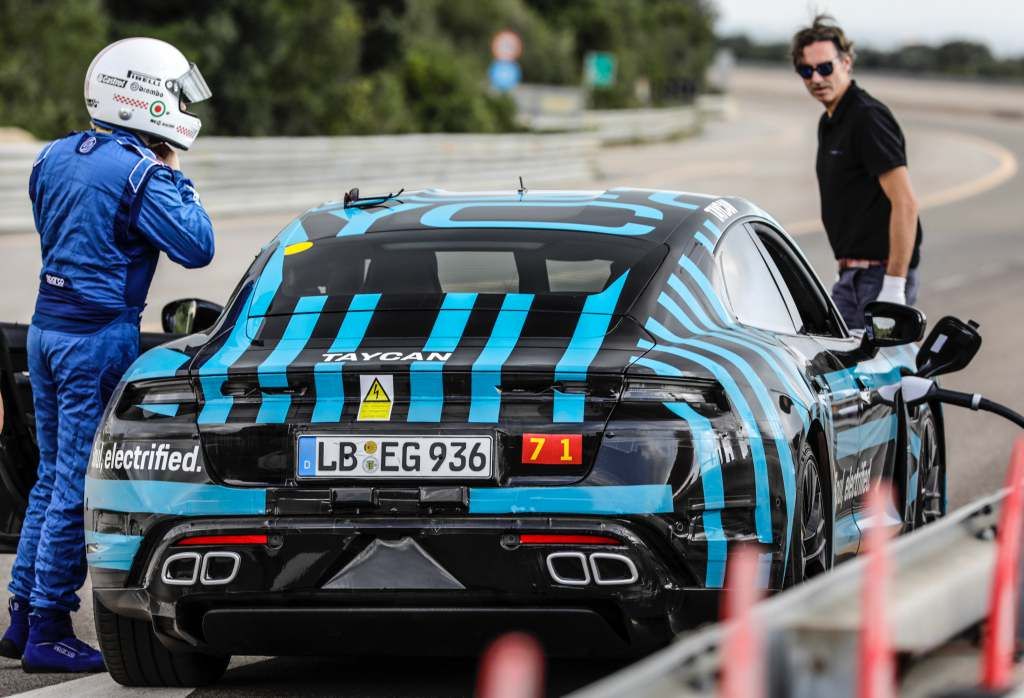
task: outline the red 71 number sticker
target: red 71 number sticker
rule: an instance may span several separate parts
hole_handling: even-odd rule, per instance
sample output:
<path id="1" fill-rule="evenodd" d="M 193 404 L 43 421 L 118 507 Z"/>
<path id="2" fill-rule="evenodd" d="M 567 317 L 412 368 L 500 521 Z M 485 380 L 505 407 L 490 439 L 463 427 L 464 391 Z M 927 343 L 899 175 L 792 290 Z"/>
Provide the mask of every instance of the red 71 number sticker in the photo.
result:
<path id="1" fill-rule="evenodd" d="M 525 433 L 522 438 L 522 450 L 521 463 L 526 464 L 553 465 L 582 465 L 582 434 L 557 434 Z"/>

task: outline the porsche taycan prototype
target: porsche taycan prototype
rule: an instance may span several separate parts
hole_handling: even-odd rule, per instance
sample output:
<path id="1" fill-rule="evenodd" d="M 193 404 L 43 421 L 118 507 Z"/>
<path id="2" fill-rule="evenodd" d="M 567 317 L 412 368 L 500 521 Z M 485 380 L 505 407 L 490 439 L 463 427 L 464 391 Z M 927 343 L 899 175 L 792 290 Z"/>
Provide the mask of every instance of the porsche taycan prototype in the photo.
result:
<path id="1" fill-rule="evenodd" d="M 715 616 L 730 557 L 743 544 L 757 548 L 763 587 L 781 590 L 856 554 L 868 524 L 906 531 L 944 513 L 945 489 L 941 412 L 931 405 L 909 408 L 880 399 L 878 390 L 912 371 L 924 319 L 912 308 L 871 305 L 866 334 L 851 334 L 795 243 L 772 218 L 746 200 L 669 191 L 616 189 L 605 192 L 458 193 L 435 190 L 325 204 L 304 213 L 261 250 L 212 326 L 149 349 L 128 371 L 110 403 L 94 444 L 86 485 L 86 536 L 100 642 L 113 677 L 130 685 L 202 683 L 218 677 L 231 654 L 473 653 L 504 629 L 530 630 L 555 654 L 633 655 L 661 645 L 680 631 Z M 886 518 L 863 518 L 866 492 L 882 478 L 895 484 Z M 197 303 L 189 300 L 168 313 L 186 331 Z"/>

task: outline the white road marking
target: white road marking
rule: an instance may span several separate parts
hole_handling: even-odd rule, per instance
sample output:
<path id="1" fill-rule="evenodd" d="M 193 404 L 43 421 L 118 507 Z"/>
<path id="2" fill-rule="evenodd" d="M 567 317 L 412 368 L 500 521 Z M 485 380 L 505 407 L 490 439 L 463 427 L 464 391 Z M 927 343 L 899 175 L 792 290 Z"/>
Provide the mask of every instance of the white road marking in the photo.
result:
<path id="1" fill-rule="evenodd" d="M 117 683 L 106 673 L 89 675 L 84 677 L 16 694 L 11 698 L 64 698 L 70 695 L 80 698 L 123 698 L 142 696 L 149 696 L 155 698 L 185 698 L 198 689 L 192 688 L 128 688 Z M 228 672 L 237 668 L 269 659 L 261 656 L 247 656 L 233 658 L 228 668 Z"/>
<path id="2" fill-rule="evenodd" d="M 147 689 L 129 688 L 119 685 L 107 673 L 90 675 L 86 677 L 49 686 L 14 695 L 18 697 L 33 698 L 64 698 L 69 695 L 77 698 L 115 698 L 133 696 L 150 696 L 164 698 L 184 698 L 193 692 L 195 688 Z"/>

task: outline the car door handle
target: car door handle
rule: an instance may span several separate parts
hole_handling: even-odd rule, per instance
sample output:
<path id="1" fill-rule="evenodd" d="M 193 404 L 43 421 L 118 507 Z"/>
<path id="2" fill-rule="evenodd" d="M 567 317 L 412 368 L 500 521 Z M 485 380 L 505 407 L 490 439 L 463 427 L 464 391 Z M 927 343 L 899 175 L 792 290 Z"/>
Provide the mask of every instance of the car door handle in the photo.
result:
<path id="1" fill-rule="evenodd" d="M 854 376 L 854 381 L 859 389 L 859 396 L 861 401 L 869 404 L 872 402 L 873 392 L 874 392 L 870 385 L 860 376 Z"/>

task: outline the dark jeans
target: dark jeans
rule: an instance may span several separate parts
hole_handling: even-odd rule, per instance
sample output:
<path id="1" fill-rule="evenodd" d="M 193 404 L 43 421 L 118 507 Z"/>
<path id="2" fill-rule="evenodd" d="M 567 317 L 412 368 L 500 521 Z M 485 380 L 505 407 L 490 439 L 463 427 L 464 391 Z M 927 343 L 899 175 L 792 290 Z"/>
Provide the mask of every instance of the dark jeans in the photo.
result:
<path id="1" fill-rule="evenodd" d="M 841 271 L 839 278 L 832 289 L 831 295 L 840 313 L 843 317 L 849 329 L 853 330 L 864 329 L 864 307 L 870 302 L 876 300 L 881 290 L 886 270 L 884 266 L 876 266 L 865 269 L 854 268 Z M 917 301 L 918 277 L 917 269 L 911 269 L 908 273 L 905 292 L 907 304 L 912 305 Z"/>

